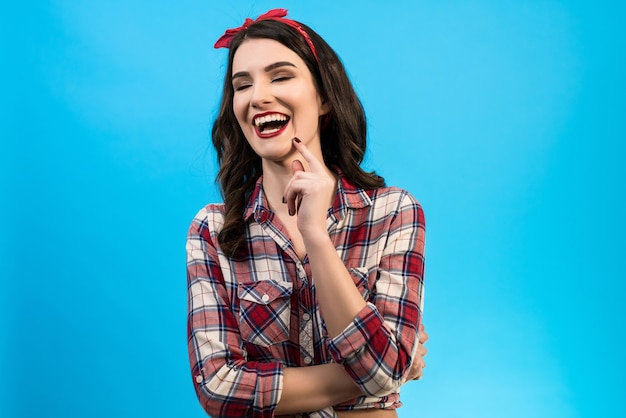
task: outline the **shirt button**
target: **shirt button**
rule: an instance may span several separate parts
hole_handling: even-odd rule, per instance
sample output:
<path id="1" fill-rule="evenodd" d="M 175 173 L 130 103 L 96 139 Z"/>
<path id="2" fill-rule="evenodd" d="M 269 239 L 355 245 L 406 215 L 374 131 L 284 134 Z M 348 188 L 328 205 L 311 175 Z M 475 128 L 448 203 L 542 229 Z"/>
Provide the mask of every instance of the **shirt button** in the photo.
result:
<path id="1" fill-rule="evenodd" d="M 309 357 L 307 355 L 304 359 L 304 363 L 306 364 L 310 364 L 312 361 L 313 360 Z"/>
<path id="2" fill-rule="evenodd" d="M 201 383 L 202 383 L 203 379 L 202 375 L 197 375 L 195 379 L 198 384 Z"/>
<path id="3" fill-rule="evenodd" d="M 269 295 L 265 294 L 262 296 L 262 300 L 265 302 L 268 302 L 270 298 Z"/>
<path id="4" fill-rule="evenodd" d="M 304 313 L 302 317 L 304 321 L 309 321 L 311 317 L 310 316 L 308 313 Z"/>

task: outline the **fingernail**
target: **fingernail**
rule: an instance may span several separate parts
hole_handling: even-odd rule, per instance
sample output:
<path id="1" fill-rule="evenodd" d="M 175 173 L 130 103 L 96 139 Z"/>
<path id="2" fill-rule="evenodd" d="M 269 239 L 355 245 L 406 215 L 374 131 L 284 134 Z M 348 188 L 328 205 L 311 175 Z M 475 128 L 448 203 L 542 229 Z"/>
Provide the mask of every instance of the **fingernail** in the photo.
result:
<path id="1" fill-rule="evenodd" d="M 290 208 L 289 210 L 289 215 L 292 216 L 294 215 L 294 213 Z"/>
<path id="2" fill-rule="evenodd" d="M 285 204 L 286 202 L 286 200 L 284 196 L 282 198 L 282 203 Z"/>
<path id="3" fill-rule="evenodd" d="M 301 140 L 299 138 L 295 137 L 292 139 L 297 143 L 301 143 Z"/>

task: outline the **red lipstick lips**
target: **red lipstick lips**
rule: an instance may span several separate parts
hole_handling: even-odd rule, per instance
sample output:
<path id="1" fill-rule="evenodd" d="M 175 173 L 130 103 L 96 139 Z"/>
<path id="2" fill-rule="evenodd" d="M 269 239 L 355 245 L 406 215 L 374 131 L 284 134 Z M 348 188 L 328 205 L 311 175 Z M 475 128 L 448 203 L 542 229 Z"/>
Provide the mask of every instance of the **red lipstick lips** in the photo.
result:
<path id="1" fill-rule="evenodd" d="M 287 115 L 277 112 L 266 112 L 254 116 L 253 120 L 253 124 L 256 134 L 261 138 L 271 138 L 280 135 L 286 128 L 290 119 Z"/>

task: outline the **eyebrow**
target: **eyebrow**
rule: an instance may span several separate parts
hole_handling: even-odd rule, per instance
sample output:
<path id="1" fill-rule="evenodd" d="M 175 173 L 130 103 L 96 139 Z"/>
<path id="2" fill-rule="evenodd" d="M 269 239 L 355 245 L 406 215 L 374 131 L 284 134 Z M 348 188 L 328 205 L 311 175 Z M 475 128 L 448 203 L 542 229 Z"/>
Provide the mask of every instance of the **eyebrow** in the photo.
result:
<path id="1" fill-rule="evenodd" d="M 269 72 L 277 68 L 285 66 L 288 66 L 296 68 L 295 64 L 292 63 L 287 61 L 280 61 L 269 65 L 264 68 L 264 72 Z M 249 76 L 249 72 L 245 71 L 241 71 L 236 73 L 231 76 L 233 80 L 239 77 L 242 77 Z"/>

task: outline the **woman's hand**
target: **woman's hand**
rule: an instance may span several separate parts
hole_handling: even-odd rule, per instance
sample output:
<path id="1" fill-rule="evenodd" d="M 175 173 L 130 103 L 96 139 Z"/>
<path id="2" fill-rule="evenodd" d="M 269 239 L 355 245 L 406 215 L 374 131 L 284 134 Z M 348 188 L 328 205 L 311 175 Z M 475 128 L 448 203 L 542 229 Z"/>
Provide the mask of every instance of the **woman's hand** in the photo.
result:
<path id="1" fill-rule="evenodd" d="M 293 138 L 294 145 L 308 164 L 311 172 L 306 172 L 301 160 L 293 160 L 292 165 L 293 176 L 287 185 L 284 194 L 290 215 L 298 214 L 297 224 L 300 232 L 305 240 L 313 234 L 320 233 L 327 236 L 326 222 L 327 212 L 336 191 L 336 180 L 330 175 L 326 166 L 316 158 L 298 138 Z"/>
<path id="2" fill-rule="evenodd" d="M 425 358 L 427 351 L 426 347 L 424 345 L 428 339 L 428 335 L 423 324 L 421 324 L 419 328 L 419 340 L 416 359 L 415 358 L 410 371 L 408 378 L 411 380 L 420 380 L 423 376 L 423 369 L 426 367 Z"/>

